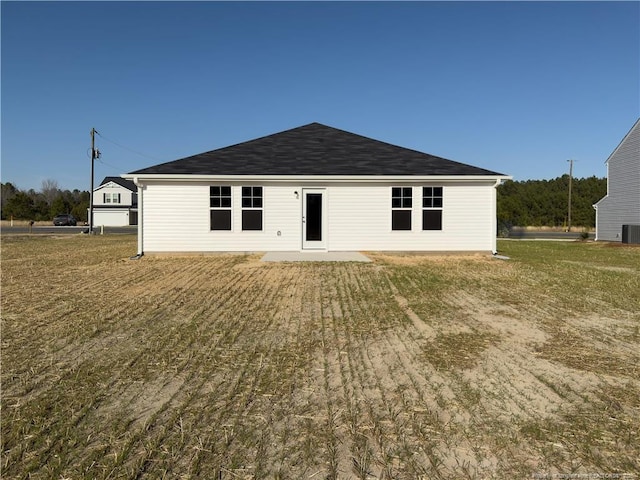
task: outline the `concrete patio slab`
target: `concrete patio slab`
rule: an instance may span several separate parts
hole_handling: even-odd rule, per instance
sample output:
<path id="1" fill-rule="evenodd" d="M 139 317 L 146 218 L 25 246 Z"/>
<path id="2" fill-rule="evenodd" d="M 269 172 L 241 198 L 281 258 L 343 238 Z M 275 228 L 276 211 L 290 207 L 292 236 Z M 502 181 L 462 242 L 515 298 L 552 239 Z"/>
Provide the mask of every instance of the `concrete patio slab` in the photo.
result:
<path id="1" fill-rule="evenodd" d="M 358 252 L 268 252 L 262 257 L 261 261 L 268 262 L 372 262 L 369 258 Z"/>

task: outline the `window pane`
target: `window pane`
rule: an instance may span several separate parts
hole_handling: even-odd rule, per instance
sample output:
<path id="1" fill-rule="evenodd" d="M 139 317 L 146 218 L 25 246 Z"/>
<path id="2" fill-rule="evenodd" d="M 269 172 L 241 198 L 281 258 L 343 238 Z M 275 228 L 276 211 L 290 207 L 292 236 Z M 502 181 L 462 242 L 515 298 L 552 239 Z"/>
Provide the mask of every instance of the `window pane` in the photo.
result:
<path id="1" fill-rule="evenodd" d="M 262 210 L 242 210 L 242 230 L 262 230 Z"/>
<path id="2" fill-rule="evenodd" d="M 442 210 L 423 210 L 423 230 L 442 230 Z"/>
<path id="3" fill-rule="evenodd" d="M 251 195 L 251 187 L 242 187 L 242 196 L 245 197 L 250 197 Z"/>
<path id="4" fill-rule="evenodd" d="M 226 196 L 231 196 L 231 187 L 229 186 L 224 186 L 220 187 L 221 191 L 221 195 Z"/>
<path id="5" fill-rule="evenodd" d="M 397 187 L 393 187 L 392 190 L 392 197 L 401 197 L 401 188 Z"/>
<path id="6" fill-rule="evenodd" d="M 322 194 L 312 193 L 307 193 L 306 196 L 306 235 L 305 239 L 308 241 L 322 241 Z"/>
<path id="7" fill-rule="evenodd" d="M 253 201 L 253 207 L 258 208 L 262 208 L 262 198 L 254 198 Z"/>
<path id="8" fill-rule="evenodd" d="M 392 198 L 392 208 L 401 208 L 401 199 L 399 198 Z"/>
<path id="9" fill-rule="evenodd" d="M 261 197 L 262 195 L 262 187 L 253 187 L 253 196 L 256 197 Z"/>
<path id="10" fill-rule="evenodd" d="M 218 208 L 221 206 L 220 203 L 220 198 L 217 198 L 213 197 L 211 198 L 210 199 L 210 207 L 213 208 Z"/>
<path id="11" fill-rule="evenodd" d="M 251 198 L 249 197 L 243 197 L 242 200 L 242 207 L 245 208 L 249 208 L 252 206 L 251 203 Z"/>
<path id="12" fill-rule="evenodd" d="M 405 187 L 402 189 L 403 193 L 403 197 L 409 197 L 409 199 L 412 195 L 412 188 L 408 187 Z"/>
<path id="13" fill-rule="evenodd" d="M 211 220 L 211 230 L 231 230 L 231 210 L 211 210 L 210 214 Z"/>
<path id="14" fill-rule="evenodd" d="M 223 207 L 230 208 L 231 206 L 231 198 L 229 197 L 222 197 L 220 200 L 220 206 Z"/>
<path id="15" fill-rule="evenodd" d="M 220 194 L 220 187 L 218 186 L 211 186 L 210 189 L 210 196 L 219 196 Z"/>
<path id="16" fill-rule="evenodd" d="M 407 210 L 392 210 L 392 230 L 411 230 L 411 211 Z"/>
<path id="17" fill-rule="evenodd" d="M 443 204 L 442 191 L 443 193 L 443 187 L 423 187 L 423 208 L 442 208 Z"/>
<path id="18" fill-rule="evenodd" d="M 412 206 L 412 198 L 408 197 L 410 198 L 403 198 L 402 206 L 405 208 L 411 208 Z"/>

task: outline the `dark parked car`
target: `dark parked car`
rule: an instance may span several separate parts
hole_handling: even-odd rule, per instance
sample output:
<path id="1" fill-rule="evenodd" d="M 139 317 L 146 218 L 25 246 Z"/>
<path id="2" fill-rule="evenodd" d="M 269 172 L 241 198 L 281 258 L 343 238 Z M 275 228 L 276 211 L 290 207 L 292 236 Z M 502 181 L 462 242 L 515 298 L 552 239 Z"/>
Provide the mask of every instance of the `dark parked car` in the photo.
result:
<path id="1" fill-rule="evenodd" d="M 77 222 L 74 216 L 69 214 L 60 214 L 62 215 L 57 215 L 53 220 L 53 224 L 56 226 L 76 226 Z"/>

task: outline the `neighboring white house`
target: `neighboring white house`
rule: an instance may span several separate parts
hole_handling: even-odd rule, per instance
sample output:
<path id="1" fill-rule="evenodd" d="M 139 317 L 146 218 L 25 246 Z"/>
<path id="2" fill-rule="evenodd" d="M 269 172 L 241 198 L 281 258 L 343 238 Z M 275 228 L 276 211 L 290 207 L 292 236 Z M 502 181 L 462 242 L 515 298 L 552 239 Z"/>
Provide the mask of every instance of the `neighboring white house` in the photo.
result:
<path id="1" fill-rule="evenodd" d="M 136 225 L 138 216 L 137 201 L 137 187 L 132 181 L 119 177 L 106 177 L 94 191 L 93 208 L 93 225 L 97 227 L 104 226 L 121 226 Z"/>
<path id="2" fill-rule="evenodd" d="M 160 252 L 257 251 L 496 251 L 496 186 L 509 176 L 382 142 L 316 123 L 307 125 L 235 145 L 143 169 L 122 176 L 138 186 L 138 254 Z"/>
<path id="3" fill-rule="evenodd" d="M 607 195 L 594 205 L 596 212 L 596 240 L 613 241 L 621 241 L 623 225 L 640 225 L 640 118 L 634 125 L 606 161 L 607 167 Z"/>

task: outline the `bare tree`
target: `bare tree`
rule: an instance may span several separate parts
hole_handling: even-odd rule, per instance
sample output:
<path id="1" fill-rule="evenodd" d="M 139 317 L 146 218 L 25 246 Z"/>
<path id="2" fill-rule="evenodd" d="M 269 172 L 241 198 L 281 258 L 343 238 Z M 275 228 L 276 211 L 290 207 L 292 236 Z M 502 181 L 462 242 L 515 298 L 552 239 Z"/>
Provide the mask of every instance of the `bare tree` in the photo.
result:
<path id="1" fill-rule="evenodd" d="M 46 179 L 42 181 L 41 187 L 41 191 L 48 205 L 51 206 L 53 201 L 59 193 L 59 189 L 57 181 L 50 179 Z"/>

